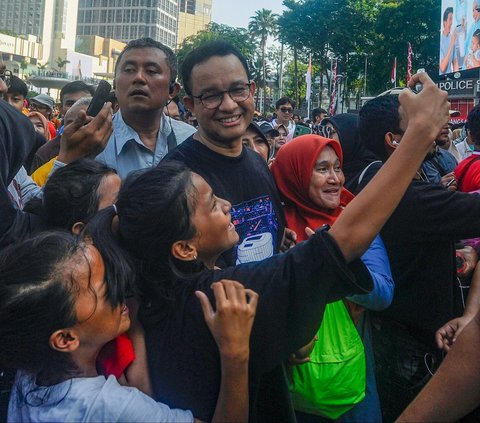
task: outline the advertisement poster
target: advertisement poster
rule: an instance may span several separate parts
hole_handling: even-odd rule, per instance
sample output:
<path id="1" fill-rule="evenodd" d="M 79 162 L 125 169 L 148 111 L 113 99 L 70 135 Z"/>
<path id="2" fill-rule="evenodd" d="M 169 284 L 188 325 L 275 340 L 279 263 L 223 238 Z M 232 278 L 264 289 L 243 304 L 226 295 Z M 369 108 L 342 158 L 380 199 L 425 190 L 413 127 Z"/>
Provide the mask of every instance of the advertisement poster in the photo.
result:
<path id="1" fill-rule="evenodd" d="M 449 74 L 450 73 L 480 67 L 480 0 L 442 0 L 442 4 L 440 22 L 440 41 L 439 64 L 439 75 Z"/>

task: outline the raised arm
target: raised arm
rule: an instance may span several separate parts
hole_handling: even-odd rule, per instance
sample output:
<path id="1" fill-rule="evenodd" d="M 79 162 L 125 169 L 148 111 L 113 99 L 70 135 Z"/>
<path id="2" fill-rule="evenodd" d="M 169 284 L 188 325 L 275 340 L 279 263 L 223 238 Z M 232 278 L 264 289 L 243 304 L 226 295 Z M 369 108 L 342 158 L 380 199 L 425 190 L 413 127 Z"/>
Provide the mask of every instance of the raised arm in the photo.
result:
<path id="1" fill-rule="evenodd" d="M 249 342 L 258 300 L 258 295 L 251 290 L 245 288 L 238 282 L 227 280 L 222 280 L 211 285 L 214 292 L 216 301 L 216 310 L 214 311 L 206 295 L 200 291 L 195 292 L 201 303 L 206 322 L 219 348 L 221 363 L 221 385 L 216 407 L 212 422 L 247 422 L 249 411 L 248 378 Z"/>
<path id="2" fill-rule="evenodd" d="M 421 83 L 424 87 L 418 95 L 405 88 L 399 96 L 400 105 L 408 123 L 407 129 L 400 144 L 372 180 L 346 208 L 331 228 L 330 233 L 337 243 L 348 262 L 360 256 L 367 248 L 397 206 L 441 128 L 449 120 L 449 103 L 447 99 L 447 93 L 438 89 L 426 73 L 420 73 L 413 76 L 408 85 L 412 87 L 417 83 Z"/>

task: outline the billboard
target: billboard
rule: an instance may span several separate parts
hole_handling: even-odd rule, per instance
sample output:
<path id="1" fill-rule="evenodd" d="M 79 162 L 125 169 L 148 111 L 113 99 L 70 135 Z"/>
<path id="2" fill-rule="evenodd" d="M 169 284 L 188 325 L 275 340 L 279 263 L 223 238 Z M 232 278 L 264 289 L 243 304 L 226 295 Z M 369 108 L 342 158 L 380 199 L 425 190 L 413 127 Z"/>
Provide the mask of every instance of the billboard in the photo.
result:
<path id="1" fill-rule="evenodd" d="M 442 0 L 440 23 L 440 42 L 439 65 L 439 75 L 476 68 L 480 68 L 480 0 Z"/>

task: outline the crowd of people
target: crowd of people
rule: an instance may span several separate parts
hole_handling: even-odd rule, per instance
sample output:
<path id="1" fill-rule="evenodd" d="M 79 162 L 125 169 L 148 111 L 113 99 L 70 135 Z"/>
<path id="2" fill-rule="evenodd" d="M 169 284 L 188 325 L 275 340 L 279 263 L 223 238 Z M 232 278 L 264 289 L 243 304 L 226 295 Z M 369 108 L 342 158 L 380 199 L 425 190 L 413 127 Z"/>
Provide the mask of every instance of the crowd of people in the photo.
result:
<path id="1" fill-rule="evenodd" d="M 96 116 L 86 115 L 94 90 L 80 80 L 67 84 L 60 93 L 60 122 L 52 121 L 54 100 L 43 93 L 31 99 L 25 112 L 26 85 L 2 67 L 0 71 L 0 162 L 0 417 L 9 421 L 217 421 L 335 422 L 453 421 L 473 412 L 479 404 L 480 363 L 477 359 L 480 343 L 480 268 L 476 267 L 480 245 L 480 221 L 476 220 L 480 199 L 480 106 L 470 112 L 466 126 L 452 135 L 448 98 L 424 72 L 413 76 L 408 86 L 423 85 L 419 94 L 409 88 L 370 99 L 357 114 L 328 115 L 324 109 L 315 109 L 308 124 L 295 111 L 295 101 L 286 97 L 277 100 L 274 118 L 254 116 L 255 85 L 243 54 L 223 41 L 211 41 L 189 52 L 179 70 L 174 52 L 162 44 L 148 38 L 131 41 L 120 54 L 115 66 L 114 93 Z M 178 75 L 186 94 L 180 101 Z"/>

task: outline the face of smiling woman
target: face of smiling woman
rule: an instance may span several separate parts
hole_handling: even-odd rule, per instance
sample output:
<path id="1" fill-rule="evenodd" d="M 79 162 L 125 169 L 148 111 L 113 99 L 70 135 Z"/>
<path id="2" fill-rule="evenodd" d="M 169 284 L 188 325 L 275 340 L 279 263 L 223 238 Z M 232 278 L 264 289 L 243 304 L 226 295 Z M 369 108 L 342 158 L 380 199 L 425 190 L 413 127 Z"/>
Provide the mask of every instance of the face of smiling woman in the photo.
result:
<path id="1" fill-rule="evenodd" d="M 308 192 L 311 200 L 315 205 L 322 209 L 333 210 L 337 208 L 340 203 L 341 191 L 345 181 L 345 177 L 341 168 L 339 159 L 332 147 L 327 146 L 320 153 L 316 161 L 313 169 Z"/>

